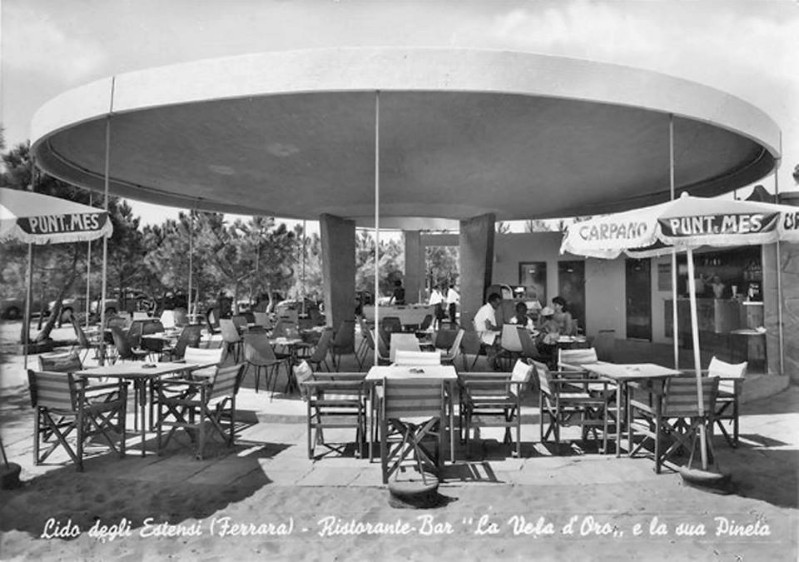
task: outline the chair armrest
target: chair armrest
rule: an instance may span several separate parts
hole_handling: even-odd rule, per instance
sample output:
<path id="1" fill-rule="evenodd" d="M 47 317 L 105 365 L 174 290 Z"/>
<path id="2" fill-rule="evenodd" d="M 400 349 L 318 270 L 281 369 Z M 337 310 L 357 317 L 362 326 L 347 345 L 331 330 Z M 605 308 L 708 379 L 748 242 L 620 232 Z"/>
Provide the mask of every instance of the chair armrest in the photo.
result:
<path id="1" fill-rule="evenodd" d="M 156 386 L 165 387 L 173 387 L 184 386 L 195 387 L 199 388 L 205 386 L 209 386 L 211 383 L 207 380 L 201 380 L 183 379 L 175 378 L 173 379 L 168 379 L 156 381 Z"/>

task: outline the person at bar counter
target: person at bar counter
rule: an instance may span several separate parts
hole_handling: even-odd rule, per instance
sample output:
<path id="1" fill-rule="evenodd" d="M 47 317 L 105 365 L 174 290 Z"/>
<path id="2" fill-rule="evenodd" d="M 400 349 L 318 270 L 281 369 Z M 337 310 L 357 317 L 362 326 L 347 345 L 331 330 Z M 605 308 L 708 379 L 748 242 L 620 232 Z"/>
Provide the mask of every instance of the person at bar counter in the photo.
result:
<path id="1" fill-rule="evenodd" d="M 568 310 L 568 305 L 566 300 L 562 296 L 557 296 L 552 299 L 552 307 L 554 311 L 553 318 L 558 326 L 560 335 L 572 336 L 576 334 L 576 324 L 571 314 Z"/>
<path id="2" fill-rule="evenodd" d="M 397 279 L 394 284 L 395 284 L 392 296 L 389 302 L 389 305 L 405 305 L 405 290 L 403 286 L 401 280 Z"/>
<path id="3" fill-rule="evenodd" d="M 528 315 L 528 309 L 525 302 L 518 302 L 515 307 L 515 314 L 509 321 L 509 323 L 525 327 L 527 330 L 532 332 L 535 328 L 534 322 Z"/>

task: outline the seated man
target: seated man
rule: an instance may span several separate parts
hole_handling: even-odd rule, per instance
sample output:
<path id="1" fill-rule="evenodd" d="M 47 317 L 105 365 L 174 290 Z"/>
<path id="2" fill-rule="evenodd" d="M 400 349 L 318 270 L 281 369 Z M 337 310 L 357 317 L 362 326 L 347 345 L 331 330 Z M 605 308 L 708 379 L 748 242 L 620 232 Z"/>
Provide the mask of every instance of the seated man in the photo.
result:
<path id="1" fill-rule="evenodd" d="M 516 304 L 514 316 L 510 318 L 509 323 L 524 327 L 530 332 L 534 331 L 535 327 L 534 323 L 528 315 L 527 305 L 521 301 Z"/>
<path id="2" fill-rule="evenodd" d="M 476 313 L 473 321 L 475 330 L 483 343 L 489 345 L 493 345 L 499 332 L 499 328 L 497 324 L 495 311 L 501 305 L 502 297 L 496 293 L 491 293 L 488 298 L 487 303 L 482 306 Z"/>

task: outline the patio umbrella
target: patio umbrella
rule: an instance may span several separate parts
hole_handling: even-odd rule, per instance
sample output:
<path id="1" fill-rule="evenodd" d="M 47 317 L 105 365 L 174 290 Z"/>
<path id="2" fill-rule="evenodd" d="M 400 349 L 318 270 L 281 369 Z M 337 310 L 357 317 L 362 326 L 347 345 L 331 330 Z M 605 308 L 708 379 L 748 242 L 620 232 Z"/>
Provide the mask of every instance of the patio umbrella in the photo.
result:
<path id="1" fill-rule="evenodd" d="M 725 200 L 695 197 L 683 193 L 679 199 L 640 209 L 598 217 L 571 225 L 561 245 L 561 251 L 585 256 L 612 259 L 625 252 L 634 257 L 647 257 L 669 253 L 674 249 L 687 251 L 689 293 L 695 370 L 698 383 L 701 375 L 697 320 L 696 293 L 693 256 L 693 250 L 701 246 L 730 247 L 766 244 L 780 241 L 799 242 L 799 208 L 795 207 L 754 201 Z M 703 428 L 701 435 L 701 448 L 703 469 L 707 469 L 706 436 Z M 697 394 L 701 414 L 703 406 L 702 387 L 697 383 Z"/>
<path id="2" fill-rule="evenodd" d="M 83 242 L 105 237 L 110 237 L 113 231 L 112 223 L 107 212 L 67 200 L 32 192 L 4 188 L 0 188 L 0 242 L 17 240 L 28 244 L 28 258 L 26 278 L 26 293 L 23 342 L 26 368 L 28 352 L 31 280 L 32 276 L 32 246 L 53 243 Z"/>

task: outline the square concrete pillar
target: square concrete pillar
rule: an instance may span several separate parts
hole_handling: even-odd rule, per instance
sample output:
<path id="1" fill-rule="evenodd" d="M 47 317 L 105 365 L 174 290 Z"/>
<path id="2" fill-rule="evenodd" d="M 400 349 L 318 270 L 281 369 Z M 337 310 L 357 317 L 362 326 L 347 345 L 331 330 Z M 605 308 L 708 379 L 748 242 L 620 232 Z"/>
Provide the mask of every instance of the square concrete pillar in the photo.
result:
<path id="1" fill-rule="evenodd" d="M 419 231 L 403 231 L 404 247 L 404 285 L 406 293 L 406 302 L 409 304 L 420 302 L 420 295 L 424 287 L 425 265 L 425 257 L 421 241 L 421 235 Z"/>
<path id="2" fill-rule="evenodd" d="M 477 311 L 484 302 L 484 293 L 486 289 L 492 282 L 494 251 L 495 214 L 487 214 L 465 220 L 460 221 L 459 248 L 459 258 L 461 298 L 461 324 L 467 329 L 473 329 L 473 318 Z"/>
<path id="3" fill-rule="evenodd" d="M 355 222 L 332 215 L 324 214 L 320 216 L 320 234 L 322 254 L 322 268 L 323 278 L 326 322 L 328 326 L 337 329 L 343 320 L 350 320 L 354 318 L 355 304 Z"/>

